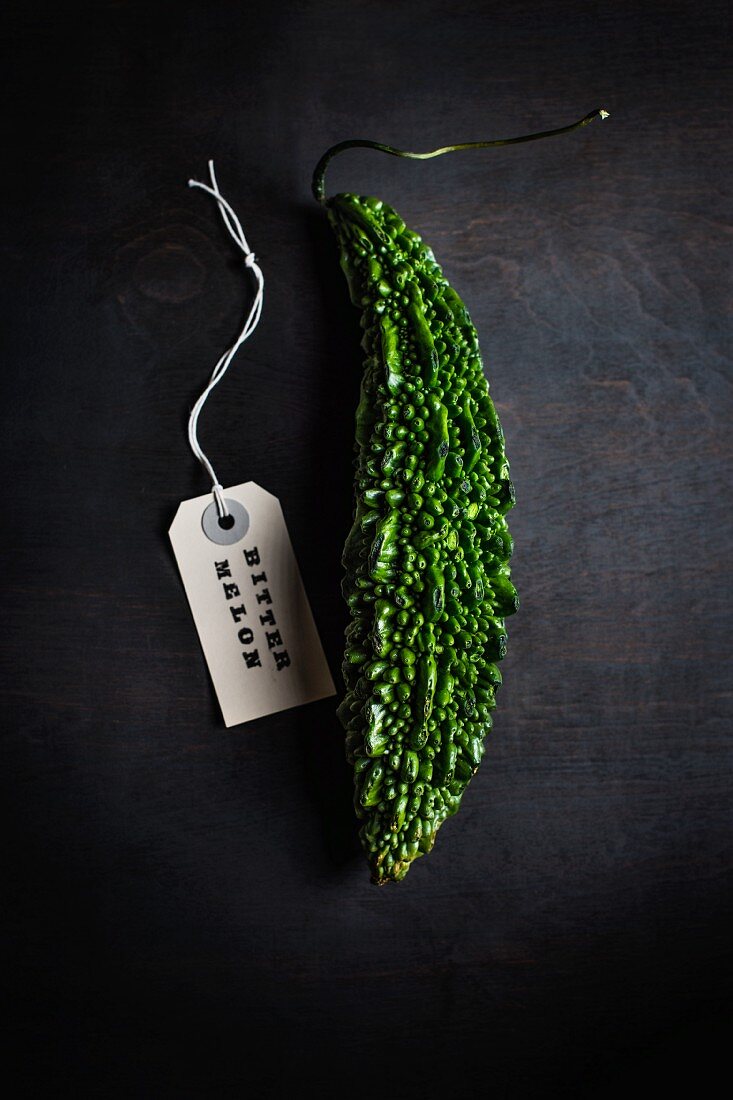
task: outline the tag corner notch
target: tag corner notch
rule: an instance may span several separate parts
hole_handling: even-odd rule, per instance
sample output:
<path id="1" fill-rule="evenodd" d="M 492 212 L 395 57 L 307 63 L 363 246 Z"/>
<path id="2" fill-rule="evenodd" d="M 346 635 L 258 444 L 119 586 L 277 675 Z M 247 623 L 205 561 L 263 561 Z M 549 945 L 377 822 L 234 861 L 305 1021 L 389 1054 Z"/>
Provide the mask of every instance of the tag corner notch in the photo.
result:
<path id="1" fill-rule="evenodd" d="M 175 512 L 171 520 L 167 530 L 167 535 L 172 543 L 174 536 L 174 531 L 180 520 L 182 510 L 186 502 L 184 501 L 179 501 L 176 507 Z"/>

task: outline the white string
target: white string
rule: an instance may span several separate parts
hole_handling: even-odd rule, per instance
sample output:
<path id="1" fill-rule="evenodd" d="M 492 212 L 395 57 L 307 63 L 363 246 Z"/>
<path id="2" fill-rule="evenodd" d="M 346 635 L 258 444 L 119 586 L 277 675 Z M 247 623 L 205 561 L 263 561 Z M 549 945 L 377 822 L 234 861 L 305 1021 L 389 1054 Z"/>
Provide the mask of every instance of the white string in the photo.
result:
<path id="1" fill-rule="evenodd" d="M 223 377 L 240 347 L 249 338 L 259 322 L 262 310 L 264 291 L 264 277 L 254 254 L 250 249 L 240 222 L 235 212 L 219 191 L 212 160 L 208 164 L 212 186 L 190 179 L 188 183 L 189 187 L 198 188 L 209 194 L 216 200 L 225 226 L 235 243 L 243 252 L 245 266 L 252 271 L 257 284 L 255 297 L 241 332 L 234 344 L 221 356 L 214 369 L 208 384 L 191 410 L 188 426 L 189 443 L 194 455 L 207 472 L 212 482 L 212 490 L 220 518 L 227 516 L 228 512 L 222 489 L 212 465 L 199 444 L 197 433 L 199 415 L 210 393 Z"/>

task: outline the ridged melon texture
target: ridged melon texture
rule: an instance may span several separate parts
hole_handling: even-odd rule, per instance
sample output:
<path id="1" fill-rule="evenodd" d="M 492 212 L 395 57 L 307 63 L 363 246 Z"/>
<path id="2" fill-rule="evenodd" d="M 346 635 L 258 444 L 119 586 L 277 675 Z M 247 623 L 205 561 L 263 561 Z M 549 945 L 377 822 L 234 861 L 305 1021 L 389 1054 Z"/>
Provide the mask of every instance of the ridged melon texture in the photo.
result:
<path id="1" fill-rule="evenodd" d="M 459 807 L 464 792 L 483 755 L 501 676 L 497 663 L 506 653 L 505 618 L 519 606 L 508 566 L 513 544 L 504 517 L 514 501 L 502 432 L 483 371 L 475 328 L 461 299 L 448 284 L 431 251 L 391 207 L 376 199 L 341 193 L 326 201 L 353 303 L 362 310 L 364 371 L 356 420 L 354 521 L 343 551 L 343 593 L 350 610 L 343 669 L 346 694 L 338 713 L 346 731 L 346 752 L 354 770 L 356 812 L 363 822 L 359 834 L 377 884 L 404 879 L 414 859 L 432 849 L 438 829 Z"/>

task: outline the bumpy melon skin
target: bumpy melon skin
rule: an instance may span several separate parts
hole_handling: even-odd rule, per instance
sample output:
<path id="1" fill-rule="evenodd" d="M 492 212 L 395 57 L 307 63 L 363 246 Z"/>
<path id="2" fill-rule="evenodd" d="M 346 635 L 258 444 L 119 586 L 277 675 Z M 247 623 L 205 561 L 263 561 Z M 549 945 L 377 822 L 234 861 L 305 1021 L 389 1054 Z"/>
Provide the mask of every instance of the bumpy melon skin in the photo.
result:
<path id="1" fill-rule="evenodd" d="M 356 813 L 363 821 L 360 834 L 375 884 L 402 880 L 417 857 L 431 850 L 441 824 L 458 809 L 464 790 L 479 766 L 501 676 L 497 663 L 506 653 L 505 618 L 519 606 L 508 565 L 513 546 L 504 516 L 514 502 L 502 431 L 488 390 L 474 328 L 463 303 L 445 279 L 430 250 L 393 209 L 376 199 L 340 193 L 327 202 L 329 218 L 336 233 L 353 304 L 362 310 L 363 346 L 366 357 L 356 424 L 354 521 L 343 551 L 343 593 L 351 612 L 342 669 L 346 693 L 338 713 L 346 732 L 346 753 L 354 768 Z"/>

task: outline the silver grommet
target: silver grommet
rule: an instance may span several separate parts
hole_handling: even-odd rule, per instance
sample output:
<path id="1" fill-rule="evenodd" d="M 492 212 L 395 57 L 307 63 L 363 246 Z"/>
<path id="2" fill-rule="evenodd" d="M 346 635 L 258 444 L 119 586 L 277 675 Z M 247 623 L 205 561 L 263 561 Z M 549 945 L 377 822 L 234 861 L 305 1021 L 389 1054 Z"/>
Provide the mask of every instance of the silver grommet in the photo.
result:
<path id="1" fill-rule="evenodd" d="M 202 516 L 202 527 L 205 534 L 210 541 L 220 545 L 230 545 L 239 541 L 247 534 L 250 524 L 249 512 L 238 502 L 228 498 L 224 498 L 229 515 L 220 517 L 216 502 L 212 501 L 205 509 Z"/>

